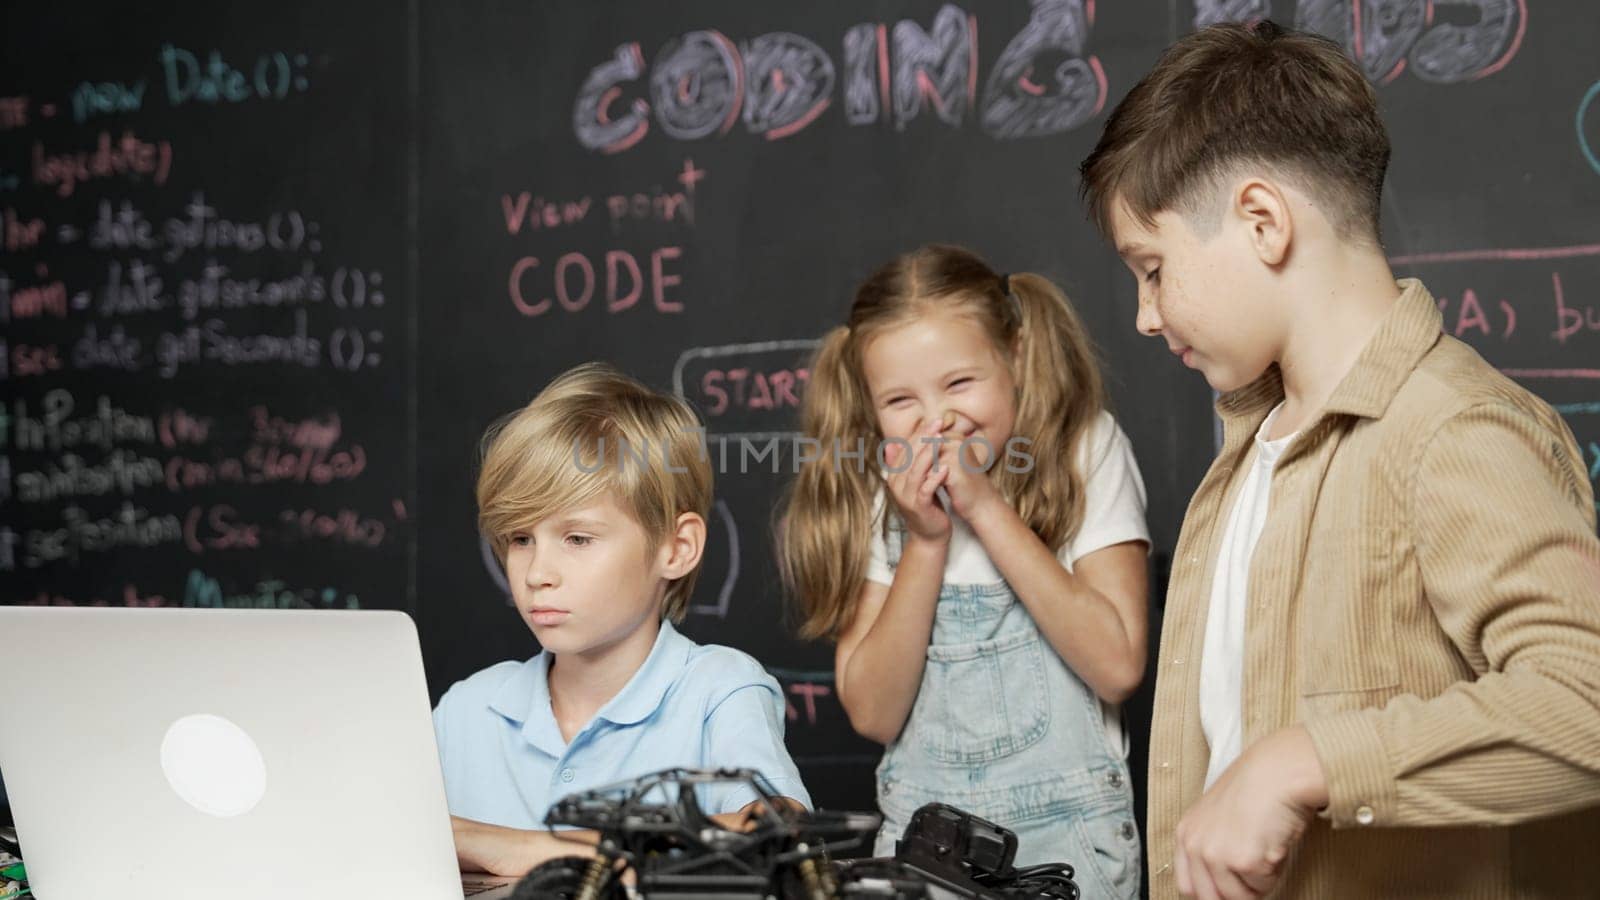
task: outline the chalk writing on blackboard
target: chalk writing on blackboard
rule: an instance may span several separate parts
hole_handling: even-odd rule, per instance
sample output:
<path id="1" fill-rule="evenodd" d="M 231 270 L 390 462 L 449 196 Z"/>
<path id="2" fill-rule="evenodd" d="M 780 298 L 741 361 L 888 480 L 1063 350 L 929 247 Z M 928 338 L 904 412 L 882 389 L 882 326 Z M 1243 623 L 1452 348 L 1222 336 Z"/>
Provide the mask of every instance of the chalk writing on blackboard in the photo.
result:
<path id="1" fill-rule="evenodd" d="M 1495 338 L 1502 342 L 1510 341 L 1518 332 L 1518 321 L 1529 322 L 1557 347 L 1600 337 L 1600 304 L 1587 299 L 1588 294 L 1576 295 L 1567 287 L 1574 271 L 1592 280 L 1596 262 L 1600 262 L 1600 244 L 1571 247 L 1496 249 L 1396 256 L 1390 262 L 1399 269 L 1453 267 L 1462 271 L 1491 273 L 1503 281 L 1507 276 L 1506 263 L 1522 263 L 1517 272 L 1526 271 L 1538 281 L 1517 279 L 1517 293 L 1491 296 L 1470 285 L 1457 294 L 1442 289 L 1435 297 L 1445 318 L 1445 330 L 1457 337 Z M 1501 264 L 1485 270 L 1484 263 Z"/>
<path id="2" fill-rule="evenodd" d="M 1600 155 L 1596 151 L 1596 146 L 1600 141 L 1600 114 L 1594 113 L 1596 97 L 1600 97 L 1600 80 L 1587 90 L 1579 104 L 1576 119 L 1576 128 L 1579 145 L 1585 159 L 1598 175 L 1600 172 Z"/>
<path id="3" fill-rule="evenodd" d="M 693 404 L 706 417 L 708 436 L 729 440 L 796 435 L 798 407 L 809 379 L 808 361 L 818 342 L 813 339 L 796 339 L 689 348 L 680 354 L 674 366 L 672 380 L 674 393 Z"/>
<path id="4" fill-rule="evenodd" d="M 222 580 L 200 569 L 191 569 L 179 593 L 165 594 L 143 590 L 136 583 L 125 583 L 108 594 L 97 592 L 72 595 L 53 590 L 39 591 L 20 600 L 24 606 L 117 606 L 135 608 L 178 606 L 193 608 L 309 609 L 360 609 L 362 603 L 356 594 L 332 586 L 297 587 L 283 579 L 265 578 L 256 580 L 251 587 L 241 591 L 226 589 Z"/>
<path id="5" fill-rule="evenodd" d="M 894 60 L 892 100 L 895 126 L 902 129 L 919 115 L 925 103 L 930 105 L 940 121 L 956 127 L 964 123 L 969 109 L 976 101 L 977 59 L 977 20 L 954 6 L 944 6 L 936 16 L 931 34 L 909 19 L 895 23 L 891 36 Z"/>
<path id="6" fill-rule="evenodd" d="M 613 315 L 640 307 L 661 314 L 682 314 L 686 304 L 680 293 L 686 243 L 659 243 L 649 249 L 624 245 L 619 239 L 609 247 L 521 255 L 512 263 L 506 280 L 510 306 L 523 317 L 534 318 L 553 313 L 580 313 L 594 305 Z M 508 237 L 528 239 L 577 230 L 604 220 L 613 236 L 621 236 L 628 226 L 669 226 L 691 230 L 696 224 L 695 201 L 698 186 L 708 174 L 686 157 L 670 188 L 650 183 L 631 190 L 583 194 L 565 191 L 560 198 L 529 190 L 498 195 L 499 213 Z"/>
<path id="7" fill-rule="evenodd" d="M 701 28 L 667 40 L 649 62 L 637 41 L 618 45 L 610 58 L 593 67 L 577 89 L 573 113 L 574 135 L 581 146 L 603 153 L 620 153 L 640 143 L 654 122 L 668 139 L 693 142 L 727 134 L 742 117 L 747 132 L 771 140 L 791 137 L 824 116 L 837 94 L 842 95 L 845 120 L 851 127 L 887 123 L 900 130 L 928 111 L 946 126 L 960 127 L 975 119 L 989 136 L 1006 140 L 1057 134 L 1083 125 L 1103 107 L 1108 90 L 1104 70 L 1087 45 L 1093 18 L 1093 0 L 1032 0 L 1029 19 L 996 60 L 980 100 L 977 95 L 979 19 L 959 6 L 946 3 L 936 14 L 929 29 L 915 20 L 851 25 L 840 38 L 844 73 L 820 40 L 789 32 L 772 32 L 738 43 L 718 30 Z"/>
<path id="8" fill-rule="evenodd" d="M 764 135 L 769 139 L 780 139 L 803 129 L 825 111 L 830 104 L 836 77 L 833 61 L 821 48 L 808 39 L 794 34 L 779 32 L 759 36 L 751 41 L 743 51 L 749 84 L 743 110 L 744 124 L 751 133 Z"/>
<path id="9" fill-rule="evenodd" d="M 768 671 L 784 687 L 787 703 L 787 721 L 815 727 L 819 721 L 819 712 L 826 714 L 842 715 L 842 708 L 838 703 L 833 687 L 835 673 L 828 670 L 809 670 L 769 667 Z"/>
<path id="10" fill-rule="evenodd" d="M 105 131 L 100 132 L 92 147 L 48 148 L 40 140 L 32 144 L 31 171 L 33 183 L 51 189 L 62 198 L 71 197 L 80 186 L 110 178 L 135 183 L 147 180 L 158 186 L 166 185 L 174 164 L 174 152 L 170 141 L 163 139 L 144 140 L 129 129 L 117 136 Z"/>
<path id="11" fill-rule="evenodd" d="M 512 265 L 507 289 L 513 306 L 524 317 L 539 317 L 555 309 L 570 313 L 581 312 L 597 299 L 608 313 L 616 314 L 635 307 L 648 294 L 650 308 L 660 313 L 682 313 L 684 305 L 673 290 L 682 280 L 676 269 L 683 252 L 680 246 L 663 246 L 651 250 L 643 262 L 628 250 L 612 249 L 599 253 L 576 251 L 565 253 L 548 266 L 538 256 L 523 256 Z"/>
<path id="12" fill-rule="evenodd" d="M 188 103 L 221 104 L 241 103 L 256 100 L 282 100 L 294 93 L 305 92 L 311 87 L 308 75 L 309 57 L 303 53 L 270 52 L 259 55 L 242 69 L 235 67 L 214 49 L 202 59 L 196 52 L 170 45 L 163 45 L 159 54 L 168 102 L 175 108 Z M 135 89 L 144 87 L 141 81 Z"/>
<path id="13" fill-rule="evenodd" d="M 366 447 L 344 436 L 342 417 L 336 409 L 310 415 L 288 415 L 260 403 L 246 409 L 243 424 L 173 406 L 152 412 L 126 408 L 104 394 L 82 399 L 64 388 L 54 388 L 35 401 L 19 398 L 0 414 L 0 446 L 16 456 L 4 456 L 11 499 L 22 507 L 62 505 L 59 524 L 26 528 L 8 539 L 11 547 L 21 546 L 20 565 L 32 569 L 58 561 L 79 562 L 85 553 L 175 545 L 197 554 L 232 549 L 257 550 L 269 544 L 379 547 L 407 516 L 400 500 L 391 501 L 391 509 L 377 514 L 346 506 L 286 505 L 272 513 L 242 513 L 229 503 L 194 504 L 181 513 L 155 509 L 152 501 L 227 486 L 282 486 L 330 487 L 359 478 L 369 465 Z M 92 512 L 81 504 L 101 497 L 121 501 L 110 513 Z"/>
<path id="14" fill-rule="evenodd" d="M 1323 35 L 1344 47 L 1373 82 L 1389 83 L 1408 70 L 1422 81 L 1444 84 L 1484 78 L 1502 70 L 1519 51 L 1528 24 L 1527 0 L 1195 0 L 1192 22 L 1195 28 L 1220 22 L 1241 22 L 1269 18 Z"/>

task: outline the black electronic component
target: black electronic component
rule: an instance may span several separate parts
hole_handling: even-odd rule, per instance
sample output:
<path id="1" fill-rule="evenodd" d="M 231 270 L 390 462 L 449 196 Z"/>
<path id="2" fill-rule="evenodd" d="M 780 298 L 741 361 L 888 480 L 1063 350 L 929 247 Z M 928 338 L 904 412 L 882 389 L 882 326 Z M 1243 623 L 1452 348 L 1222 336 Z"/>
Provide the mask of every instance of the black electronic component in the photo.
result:
<path id="1" fill-rule="evenodd" d="M 622 896 L 621 879 L 629 871 L 639 897 L 700 897 L 799 900 L 832 900 L 839 886 L 829 855 L 861 846 L 876 832 L 881 818 L 873 813 L 807 812 L 790 807 L 760 774 L 751 770 L 697 770 L 671 769 L 631 781 L 568 796 L 555 804 L 546 816 L 546 825 L 594 830 L 600 834 L 599 859 L 564 857 L 539 865 L 516 887 L 514 900 L 614 900 Z M 698 797 L 704 788 L 731 784 L 752 789 L 760 802 L 738 827 L 724 827 L 705 813 Z"/>
<path id="2" fill-rule="evenodd" d="M 1055 900 L 1078 900 L 1080 892 L 1074 880 L 1074 869 L 1066 863 L 1053 863 L 1016 869 L 1013 864 L 1018 844 L 1013 831 L 947 804 L 930 803 L 915 811 L 903 837 L 897 842 L 895 861 L 911 874 L 931 884 L 930 896 L 950 895 L 987 900 L 1021 900 L 1025 898 L 1051 898 Z"/>
<path id="3" fill-rule="evenodd" d="M 1008 829 L 946 804 L 928 804 L 915 812 L 893 859 L 858 859 L 835 865 L 832 857 L 870 842 L 882 819 L 875 813 L 802 811 L 786 803 L 759 773 L 749 770 L 670 770 L 565 797 L 550 808 L 545 825 L 589 830 L 599 834 L 598 857 L 559 857 L 534 868 L 517 886 L 512 900 L 621 900 L 630 893 L 622 885 L 631 880 L 633 896 L 646 900 L 938 900 L 949 897 L 989 900 L 1079 900 L 1072 867 L 1065 862 L 1015 869 L 1016 835 Z M 703 811 L 701 791 L 719 785 L 751 789 L 759 802 L 741 823 L 721 824 Z"/>

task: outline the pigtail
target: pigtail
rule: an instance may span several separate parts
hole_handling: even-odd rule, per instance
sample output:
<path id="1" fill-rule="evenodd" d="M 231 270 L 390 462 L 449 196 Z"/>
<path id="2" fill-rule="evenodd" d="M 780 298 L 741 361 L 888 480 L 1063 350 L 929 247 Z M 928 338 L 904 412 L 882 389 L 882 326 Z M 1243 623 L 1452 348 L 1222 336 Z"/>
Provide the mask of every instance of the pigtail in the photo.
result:
<path id="1" fill-rule="evenodd" d="M 1075 536 L 1083 521 L 1086 474 L 1077 467 L 1081 449 L 1106 401 L 1097 353 L 1088 332 L 1065 294 L 1048 279 L 1029 272 L 1009 276 L 1009 287 L 1020 311 L 1015 378 L 1019 388 L 1015 434 L 1027 436 L 1034 443 L 1021 449 L 1033 460 L 1030 466 L 1014 459 L 1009 469 L 1003 463 L 995 475 L 1004 495 L 1013 500 L 1019 515 L 1051 550 L 1058 550 Z M 1057 460 L 1068 460 L 1069 465 L 1055 465 Z"/>
<path id="2" fill-rule="evenodd" d="M 850 623 L 858 595 L 864 583 L 868 549 L 863 537 L 870 533 L 873 503 L 881 478 L 876 463 L 878 448 L 875 423 L 870 417 L 864 386 L 859 383 L 850 328 L 841 326 L 829 332 L 814 356 L 801 412 L 802 432 L 820 444 L 820 452 L 800 469 L 781 505 L 775 528 L 779 571 L 799 614 L 799 632 L 804 638 L 834 637 Z M 837 452 L 862 452 L 861 458 L 842 458 Z"/>

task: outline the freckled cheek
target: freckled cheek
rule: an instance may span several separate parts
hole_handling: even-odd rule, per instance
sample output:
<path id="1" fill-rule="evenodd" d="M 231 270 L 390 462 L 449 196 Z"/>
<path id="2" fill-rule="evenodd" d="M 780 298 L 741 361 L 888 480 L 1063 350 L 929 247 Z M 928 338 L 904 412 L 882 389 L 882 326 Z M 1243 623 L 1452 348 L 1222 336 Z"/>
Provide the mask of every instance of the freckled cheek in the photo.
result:
<path id="1" fill-rule="evenodd" d="M 1176 333 L 1177 337 L 1189 340 L 1197 337 L 1196 332 L 1203 332 L 1207 330 L 1213 318 L 1211 310 L 1204 308 L 1180 285 L 1175 285 L 1169 288 L 1164 286 L 1159 310 L 1162 320 L 1168 330 Z"/>
<path id="2" fill-rule="evenodd" d="M 1238 340 L 1241 332 L 1247 332 L 1254 327 L 1254 323 L 1236 315 L 1230 315 L 1229 307 L 1225 301 L 1199 305 L 1191 317 L 1193 321 L 1192 326 L 1213 340 L 1221 340 L 1225 343 Z"/>
<path id="3" fill-rule="evenodd" d="M 1186 317 L 1182 302 L 1174 294 L 1164 291 L 1160 299 L 1153 304 L 1163 331 L 1174 331 L 1181 333 L 1185 329 Z"/>

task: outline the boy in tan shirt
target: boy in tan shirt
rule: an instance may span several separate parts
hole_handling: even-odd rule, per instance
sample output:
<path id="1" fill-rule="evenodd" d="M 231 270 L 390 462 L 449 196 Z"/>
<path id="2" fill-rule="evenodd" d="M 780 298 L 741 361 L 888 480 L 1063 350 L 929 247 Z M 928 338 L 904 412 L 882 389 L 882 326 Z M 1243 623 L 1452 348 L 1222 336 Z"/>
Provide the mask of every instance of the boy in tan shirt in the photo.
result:
<path id="1" fill-rule="evenodd" d="M 1572 434 L 1552 410 L 1442 331 L 1437 305 L 1419 281 L 1395 282 L 1378 239 L 1378 205 L 1390 148 L 1372 87 L 1336 44 L 1267 23 L 1210 27 L 1178 41 L 1118 106 L 1082 170 L 1085 194 L 1100 226 L 1139 281 L 1138 329 L 1161 338 L 1218 391 L 1225 444 L 1191 502 L 1175 556 L 1160 652 L 1150 756 L 1148 854 L 1152 897 L 1593 897 L 1600 889 L 1600 553 L 1592 488 Z"/>

